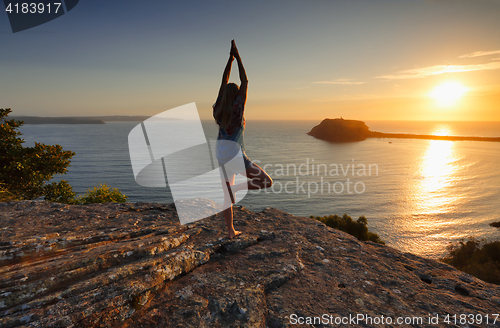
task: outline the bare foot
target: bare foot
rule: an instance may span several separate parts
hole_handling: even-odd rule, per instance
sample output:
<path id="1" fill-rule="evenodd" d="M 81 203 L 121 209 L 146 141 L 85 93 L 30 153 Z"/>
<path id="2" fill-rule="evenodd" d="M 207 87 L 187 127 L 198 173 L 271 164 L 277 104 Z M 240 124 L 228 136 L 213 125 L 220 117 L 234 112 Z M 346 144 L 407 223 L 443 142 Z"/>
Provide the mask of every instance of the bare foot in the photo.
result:
<path id="1" fill-rule="evenodd" d="M 231 239 L 238 235 L 239 235 L 243 232 L 239 231 L 235 231 L 233 232 L 229 232 L 228 235 L 228 239 Z"/>

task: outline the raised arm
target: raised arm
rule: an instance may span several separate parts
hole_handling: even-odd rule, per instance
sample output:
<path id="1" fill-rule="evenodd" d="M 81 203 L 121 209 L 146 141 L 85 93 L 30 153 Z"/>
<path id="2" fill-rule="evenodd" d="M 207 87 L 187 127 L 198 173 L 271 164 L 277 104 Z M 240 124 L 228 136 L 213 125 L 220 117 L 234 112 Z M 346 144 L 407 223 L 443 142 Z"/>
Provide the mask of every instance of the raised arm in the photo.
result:
<path id="1" fill-rule="evenodd" d="M 218 97 L 221 97 L 225 86 L 228 83 L 231 71 L 232 63 L 234 59 L 234 57 L 232 51 L 231 52 L 229 58 L 223 73 L 221 85 L 219 90 Z"/>
<path id="2" fill-rule="evenodd" d="M 244 105 L 245 104 L 247 96 L 248 80 L 241 58 L 235 44 L 233 39 L 232 44 L 231 54 L 236 58 L 238 66 L 239 72 L 240 81 L 241 81 L 239 92 L 239 96 L 241 96 L 243 100 Z"/>

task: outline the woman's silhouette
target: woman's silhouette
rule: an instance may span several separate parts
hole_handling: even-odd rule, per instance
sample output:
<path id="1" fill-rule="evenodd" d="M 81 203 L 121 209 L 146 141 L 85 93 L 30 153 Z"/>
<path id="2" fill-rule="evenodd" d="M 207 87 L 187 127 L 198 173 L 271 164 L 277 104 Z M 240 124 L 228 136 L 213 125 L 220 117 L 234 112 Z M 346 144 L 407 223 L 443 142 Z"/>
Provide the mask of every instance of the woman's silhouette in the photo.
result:
<path id="1" fill-rule="evenodd" d="M 273 182 L 269 176 L 261 167 L 249 160 L 245 153 L 243 136 L 245 127 L 244 108 L 246 102 L 248 81 L 239 53 L 233 39 L 231 45 L 230 55 L 223 74 L 221 85 L 216 102 L 213 106 L 213 115 L 216 122 L 219 126 L 219 131 L 217 141 L 216 156 L 220 164 L 224 164 L 234 158 L 241 148 L 245 169 L 241 172 L 233 172 L 230 170 L 222 170 L 221 178 L 222 186 L 225 191 L 225 207 L 228 207 L 223 212 L 228 231 L 228 238 L 232 238 L 241 233 L 235 230 L 233 224 L 233 218 L 232 203 L 234 203 L 234 195 L 237 191 L 247 189 L 252 190 L 266 188 L 270 187 Z M 232 63 L 235 58 L 237 61 L 241 83 L 240 87 L 234 83 L 228 83 L 231 70 Z M 251 180 L 235 185 L 234 180 L 236 174 L 242 174 Z M 233 142 L 224 143 L 225 139 Z"/>

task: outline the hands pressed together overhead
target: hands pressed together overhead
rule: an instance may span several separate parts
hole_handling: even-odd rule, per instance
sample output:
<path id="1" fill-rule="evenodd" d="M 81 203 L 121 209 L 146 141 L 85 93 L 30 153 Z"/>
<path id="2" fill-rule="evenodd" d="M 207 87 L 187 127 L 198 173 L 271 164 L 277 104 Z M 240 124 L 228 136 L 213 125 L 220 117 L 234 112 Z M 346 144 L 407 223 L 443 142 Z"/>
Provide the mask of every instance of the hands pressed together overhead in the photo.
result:
<path id="1" fill-rule="evenodd" d="M 248 80 L 246 74 L 243 64 L 234 40 L 232 40 L 231 43 L 230 55 L 228 61 L 224 70 L 221 85 L 219 92 L 218 97 L 222 97 L 225 86 L 228 84 L 233 60 L 237 59 L 239 75 L 241 83 L 239 89 L 239 93 L 242 99 L 244 104 L 246 100 L 247 86 Z"/>
<path id="2" fill-rule="evenodd" d="M 238 58 L 239 56 L 238 50 L 237 48 L 234 40 L 231 41 L 231 45 L 230 54 L 231 58 Z"/>

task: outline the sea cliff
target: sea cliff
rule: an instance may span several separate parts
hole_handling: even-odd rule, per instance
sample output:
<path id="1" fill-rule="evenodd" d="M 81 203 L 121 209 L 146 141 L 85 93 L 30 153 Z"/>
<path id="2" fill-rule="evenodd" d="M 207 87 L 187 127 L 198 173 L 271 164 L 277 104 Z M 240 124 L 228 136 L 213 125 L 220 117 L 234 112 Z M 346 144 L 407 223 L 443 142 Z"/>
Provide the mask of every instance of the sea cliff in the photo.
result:
<path id="1" fill-rule="evenodd" d="M 299 217 L 271 208 L 256 213 L 242 207 L 234 207 L 235 226 L 244 234 L 229 241 L 225 236 L 225 224 L 221 213 L 188 225 L 180 225 L 174 205 L 142 203 L 67 205 L 42 201 L 17 201 L 0 204 L 0 327 L 290 327 L 303 320 L 329 319 L 368 316 L 373 320 L 355 322 L 360 326 L 379 327 L 372 318 L 389 317 L 394 321 L 384 327 L 402 327 L 394 322 L 398 317 L 423 318 L 423 323 L 412 326 L 430 326 L 427 318 L 438 316 L 439 322 L 432 327 L 461 326 L 444 322 L 446 315 L 474 314 L 489 315 L 490 324 L 481 323 L 481 327 L 494 326 L 491 315 L 498 312 L 500 305 L 500 286 L 489 284 L 440 262 L 401 252 L 388 246 L 362 241 L 310 218 Z M 323 322 L 322 327 L 339 326 L 333 322 Z"/>

